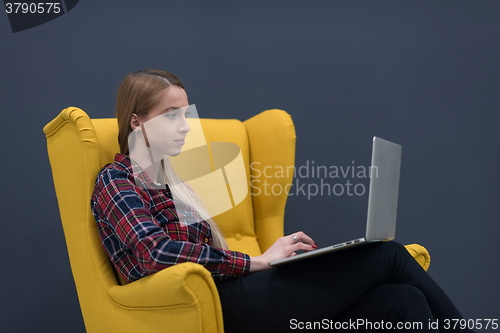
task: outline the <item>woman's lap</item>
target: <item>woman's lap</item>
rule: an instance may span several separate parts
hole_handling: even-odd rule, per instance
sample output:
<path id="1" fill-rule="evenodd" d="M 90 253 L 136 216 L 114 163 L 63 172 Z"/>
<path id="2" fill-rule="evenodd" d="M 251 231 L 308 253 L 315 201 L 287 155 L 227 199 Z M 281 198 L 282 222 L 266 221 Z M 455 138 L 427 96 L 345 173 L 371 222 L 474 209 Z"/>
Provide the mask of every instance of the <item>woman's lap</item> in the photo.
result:
<path id="1" fill-rule="evenodd" d="M 395 242 L 387 242 L 368 245 L 343 251 L 336 252 L 276 267 L 270 270 L 253 273 L 242 277 L 217 283 L 222 305 L 225 325 L 228 333 L 237 328 L 242 332 L 242 325 L 250 331 L 254 331 L 262 327 L 269 329 L 271 325 L 276 325 L 276 329 L 290 328 L 291 320 L 295 319 L 299 322 L 312 322 L 326 319 L 334 321 L 350 307 L 376 287 L 388 284 L 404 284 L 416 287 L 424 294 L 435 317 L 459 315 L 452 303 L 430 277 L 409 254 L 403 246 Z"/>

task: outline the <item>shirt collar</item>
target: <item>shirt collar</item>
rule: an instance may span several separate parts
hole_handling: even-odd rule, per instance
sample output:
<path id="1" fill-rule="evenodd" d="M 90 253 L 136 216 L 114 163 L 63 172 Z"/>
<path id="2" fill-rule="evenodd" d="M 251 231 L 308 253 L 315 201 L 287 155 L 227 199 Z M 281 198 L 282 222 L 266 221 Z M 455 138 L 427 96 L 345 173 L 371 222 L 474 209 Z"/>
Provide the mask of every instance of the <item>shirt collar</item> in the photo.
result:
<path id="1" fill-rule="evenodd" d="M 153 182 L 147 173 L 134 161 L 127 155 L 119 153 L 115 154 L 115 163 L 117 166 L 127 170 L 128 173 L 132 174 L 135 179 L 136 177 L 136 183 L 140 186 L 139 181 L 144 186 L 150 189 L 167 189 L 167 186 L 164 184 L 157 184 Z"/>

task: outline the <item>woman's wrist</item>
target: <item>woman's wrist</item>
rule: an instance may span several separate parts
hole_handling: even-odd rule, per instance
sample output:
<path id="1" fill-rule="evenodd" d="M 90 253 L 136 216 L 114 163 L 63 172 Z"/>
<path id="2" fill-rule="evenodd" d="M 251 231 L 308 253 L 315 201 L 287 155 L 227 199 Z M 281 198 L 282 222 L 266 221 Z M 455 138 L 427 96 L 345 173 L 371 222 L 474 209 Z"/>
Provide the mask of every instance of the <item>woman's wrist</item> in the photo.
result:
<path id="1" fill-rule="evenodd" d="M 261 255 L 260 256 L 252 257 L 250 257 L 250 272 L 253 272 L 265 270 L 270 268 L 272 267 L 268 265 L 268 261 Z"/>

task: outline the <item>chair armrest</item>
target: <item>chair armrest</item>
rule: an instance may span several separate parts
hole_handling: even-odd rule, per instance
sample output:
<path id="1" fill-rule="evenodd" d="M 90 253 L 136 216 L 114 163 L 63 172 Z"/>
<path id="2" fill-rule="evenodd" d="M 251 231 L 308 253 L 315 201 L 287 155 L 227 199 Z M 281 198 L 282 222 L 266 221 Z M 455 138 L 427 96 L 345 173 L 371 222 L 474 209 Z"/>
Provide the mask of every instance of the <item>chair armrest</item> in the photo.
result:
<path id="1" fill-rule="evenodd" d="M 108 293 L 112 300 L 119 306 L 127 308 L 153 308 L 172 307 L 189 306 L 203 298 L 202 302 L 216 303 L 215 308 L 220 307 L 220 303 L 218 293 L 214 282 L 210 272 L 201 265 L 193 263 L 182 263 L 163 270 L 152 275 L 122 286 L 114 286 L 108 289 Z"/>
<path id="2" fill-rule="evenodd" d="M 405 247 L 408 251 L 423 268 L 423 269 L 427 271 L 430 265 L 430 255 L 426 248 L 418 244 L 408 244 L 410 245 L 405 245 Z"/>

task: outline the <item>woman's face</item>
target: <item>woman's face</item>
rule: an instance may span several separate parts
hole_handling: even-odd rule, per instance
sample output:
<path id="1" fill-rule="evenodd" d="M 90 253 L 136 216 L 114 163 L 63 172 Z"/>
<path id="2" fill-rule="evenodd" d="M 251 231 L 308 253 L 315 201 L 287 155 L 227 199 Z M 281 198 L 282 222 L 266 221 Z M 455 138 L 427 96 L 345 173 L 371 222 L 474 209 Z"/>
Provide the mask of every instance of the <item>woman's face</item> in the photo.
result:
<path id="1" fill-rule="evenodd" d="M 140 117 L 134 114 L 131 121 L 131 127 L 134 129 L 140 126 L 145 134 L 146 143 L 152 150 L 156 154 L 160 154 L 170 156 L 175 156 L 179 154 L 184 143 L 185 138 L 190 129 L 186 120 L 189 103 L 185 90 L 176 86 L 170 86 L 159 93 L 160 97 L 159 103 L 144 116 Z"/>

